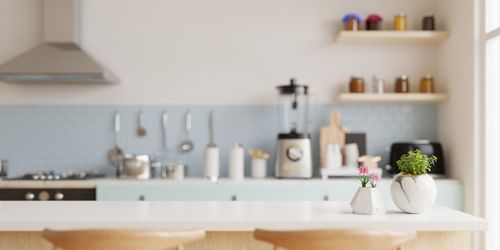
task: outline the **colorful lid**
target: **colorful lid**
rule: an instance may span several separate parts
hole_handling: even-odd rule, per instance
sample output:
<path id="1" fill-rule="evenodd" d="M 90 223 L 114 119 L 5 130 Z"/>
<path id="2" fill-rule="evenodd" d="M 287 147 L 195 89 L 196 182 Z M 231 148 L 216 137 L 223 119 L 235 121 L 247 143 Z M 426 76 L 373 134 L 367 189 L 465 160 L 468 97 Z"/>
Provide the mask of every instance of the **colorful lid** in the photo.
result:
<path id="1" fill-rule="evenodd" d="M 350 21 L 348 20 L 354 19 L 359 23 L 363 22 L 362 21 L 362 19 L 358 14 L 354 13 L 349 13 L 345 15 L 342 20 L 343 23 L 346 24 Z"/>
<path id="2" fill-rule="evenodd" d="M 371 14 L 365 19 L 368 21 L 382 21 L 383 19 L 380 15 L 376 14 Z"/>

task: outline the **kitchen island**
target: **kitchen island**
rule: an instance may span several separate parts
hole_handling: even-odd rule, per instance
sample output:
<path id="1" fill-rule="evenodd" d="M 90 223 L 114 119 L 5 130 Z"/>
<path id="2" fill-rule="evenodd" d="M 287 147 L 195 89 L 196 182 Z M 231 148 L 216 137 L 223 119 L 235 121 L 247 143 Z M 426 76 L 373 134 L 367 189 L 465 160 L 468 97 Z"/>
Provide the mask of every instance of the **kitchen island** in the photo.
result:
<path id="1" fill-rule="evenodd" d="M 4 181 L 0 180 L 0 201 L 3 190 L 12 199 L 12 189 L 20 189 L 20 199 L 25 199 L 25 194 L 31 192 L 37 197 L 41 191 L 51 189 L 55 192 L 59 191 L 64 194 L 64 200 L 73 199 L 63 189 L 95 189 L 97 201 L 136 201 L 140 200 L 153 201 L 228 201 L 232 200 L 245 201 L 312 201 L 335 200 L 350 200 L 359 186 L 358 180 L 350 178 L 336 178 L 327 180 L 315 179 L 300 180 L 296 179 L 276 179 L 272 178 L 262 179 L 247 178 L 241 181 L 236 181 L 223 178 L 214 183 L 201 178 L 187 178 L 182 181 L 178 181 L 166 179 L 138 180 L 107 178 L 96 178 L 98 179 L 80 180 L 48 181 L 12 180 Z M 464 204 L 464 187 L 460 181 L 449 179 L 436 179 L 436 184 L 438 188 L 437 203 L 463 212 Z M 390 187 L 392 179 L 385 178 L 377 186 L 386 200 L 390 200 Z"/>
<path id="2" fill-rule="evenodd" d="M 0 249 L 51 249 L 50 245 L 41 238 L 40 231 L 45 228 L 60 229 L 105 228 L 132 229 L 140 228 L 181 229 L 198 228 L 208 231 L 207 238 L 203 241 L 188 245 L 185 249 L 272 249 L 271 245 L 253 240 L 252 231 L 257 228 L 288 230 L 301 229 L 363 229 L 386 230 L 410 230 L 418 232 L 418 238 L 406 245 L 404 249 L 470 249 L 471 232 L 487 230 L 487 222 L 483 219 L 441 206 L 437 205 L 428 213 L 419 215 L 405 214 L 390 206 L 386 215 L 353 215 L 347 202 L 324 201 L 320 202 L 268 202 L 246 201 L 191 201 L 167 202 L 163 201 L 153 202 L 95 202 L 91 201 L 39 202 L 3 201 L 0 205 Z"/>

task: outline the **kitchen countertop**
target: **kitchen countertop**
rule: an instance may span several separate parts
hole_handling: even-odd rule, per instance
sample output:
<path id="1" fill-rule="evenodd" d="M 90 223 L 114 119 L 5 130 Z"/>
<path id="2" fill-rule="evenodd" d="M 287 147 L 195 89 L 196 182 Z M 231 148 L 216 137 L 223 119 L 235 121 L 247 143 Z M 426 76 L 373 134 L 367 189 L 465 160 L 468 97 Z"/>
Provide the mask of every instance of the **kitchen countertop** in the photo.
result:
<path id="1" fill-rule="evenodd" d="M 428 213 L 419 215 L 402 213 L 394 207 L 390 207 L 386 215 L 356 215 L 351 213 L 348 202 L 254 202 L 232 201 L 180 202 L 96 202 L 92 201 L 38 202 L 1 201 L 0 206 L 0 231 L 39 231 L 45 228 L 61 229 L 94 228 L 156 228 L 171 229 L 198 228 L 210 231 L 251 231 L 257 228 L 280 229 L 367 229 L 433 231 L 484 231 L 487 227 L 487 223 L 484 219 L 441 206 L 437 205 Z"/>
<path id="2" fill-rule="evenodd" d="M 0 180 L 0 188 L 94 188 L 100 185 L 114 185 L 118 184 L 135 185 L 187 185 L 191 184 L 212 185 L 220 184 L 221 185 L 227 184 L 236 185 L 240 184 L 244 185 L 279 184 L 287 185 L 288 184 L 311 184 L 340 183 L 357 183 L 356 178 L 340 178 L 330 179 L 325 182 L 324 180 L 318 178 L 310 179 L 278 179 L 274 178 L 258 179 L 254 179 L 248 178 L 242 181 L 237 181 L 224 178 L 221 179 L 217 182 L 211 182 L 201 178 L 188 178 L 182 181 L 163 179 L 140 180 L 130 179 L 102 178 L 95 178 L 97 179 L 83 180 L 71 180 L 49 181 L 12 180 Z M 457 180 L 447 179 L 436 179 L 436 182 L 441 183 L 447 182 L 450 183 L 461 183 Z M 392 179 L 384 178 L 381 182 L 389 184 Z"/>

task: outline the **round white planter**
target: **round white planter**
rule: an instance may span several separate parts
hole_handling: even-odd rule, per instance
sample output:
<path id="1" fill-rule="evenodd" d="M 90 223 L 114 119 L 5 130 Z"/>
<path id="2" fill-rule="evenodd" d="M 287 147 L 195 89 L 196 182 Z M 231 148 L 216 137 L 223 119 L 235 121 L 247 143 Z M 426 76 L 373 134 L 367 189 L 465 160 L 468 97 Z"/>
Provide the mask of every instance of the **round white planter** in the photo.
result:
<path id="1" fill-rule="evenodd" d="M 427 174 L 423 175 L 410 175 L 398 174 L 393 180 L 391 186 L 391 194 L 393 201 L 398 208 L 407 213 L 413 213 L 418 214 L 427 212 L 435 203 L 437 194 L 437 190 L 435 182 L 433 178 Z"/>
<path id="2" fill-rule="evenodd" d="M 367 188 L 360 187 L 352 199 L 350 203 L 352 210 L 353 214 L 364 214 L 368 215 L 375 214 L 381 214 L 385 213 L 385 207 L 383 199 L 378 189 L 374 188 L 370 188 L 366 187 Z"/>

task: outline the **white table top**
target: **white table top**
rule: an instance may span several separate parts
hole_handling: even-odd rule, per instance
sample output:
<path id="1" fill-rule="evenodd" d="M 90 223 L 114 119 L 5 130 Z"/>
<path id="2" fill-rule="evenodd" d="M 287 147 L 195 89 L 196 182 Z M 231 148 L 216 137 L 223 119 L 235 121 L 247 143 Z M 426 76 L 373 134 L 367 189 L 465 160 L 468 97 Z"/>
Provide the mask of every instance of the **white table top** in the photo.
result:
<path id="1" fill-rule="evenodd" d="M 232 201 L 168 202 L 133 202 L 55 201 L 42 202 L 0 201 L 0 231 L 39 231 L 47 227 L 56 229 L 103 228 L 152 228 L 175 229 L 198 228 L 210 231 L 252 231 L 256 228 L 277 229 L 369 229 L 392 230 L 437 231 L 479 231 L 486 230 L 487 224 L 484 219 L 444 207 L 436 205 L 429 213 L 419 215 L 405 214 L 391 207 L 385 215 L 356 215 L 351 213 L 350 208 L 347 202 L 254 202 Z"/>

